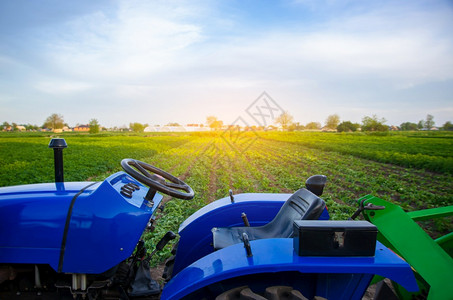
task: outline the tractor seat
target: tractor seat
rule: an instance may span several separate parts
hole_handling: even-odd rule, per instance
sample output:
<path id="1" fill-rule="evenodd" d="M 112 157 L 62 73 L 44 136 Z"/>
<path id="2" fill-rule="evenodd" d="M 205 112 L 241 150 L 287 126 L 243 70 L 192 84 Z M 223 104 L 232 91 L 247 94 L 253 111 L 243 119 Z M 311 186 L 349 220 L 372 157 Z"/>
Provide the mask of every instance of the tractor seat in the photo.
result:
<path id="1" fill-rule="evenodd" d="M 242 233 L 247 233 L 249 240 L 265 239 L 270 238 L 288 238 L 293 236 L 293 222 L 296 220 L 317 220 L 322 213 L 325 207 L 325 202 L 320 198 L 305 188 L 302 188 L 295 192 L 283 205 L 273 220 L 265 225 L 257 227 L 238 227 L 212 228 L 213 238 L 213 246 L 215 250 L 221 249 L 237 243 L 242 243 Z"/>

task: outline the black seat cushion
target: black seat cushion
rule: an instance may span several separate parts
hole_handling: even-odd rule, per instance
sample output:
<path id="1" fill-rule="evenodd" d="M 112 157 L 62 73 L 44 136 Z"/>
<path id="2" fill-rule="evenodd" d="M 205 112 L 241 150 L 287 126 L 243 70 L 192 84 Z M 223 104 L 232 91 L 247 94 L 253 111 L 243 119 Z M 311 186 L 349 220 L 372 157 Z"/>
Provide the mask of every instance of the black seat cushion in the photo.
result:
<path id="1" fill-rule="evenodd" d="M 272 238 L 288 238 L 293 236 L 293 220 L 317 220 L 322 213 L 325 207 L 325 202 L 320 198 L 306 189 L 302 188 L 294 193 L 283 205 L 273 220 L 264 226 L 254 227 L 239 227 L 217 228 L 212 228 L 213 238 L 213 244 L 215 251 L 237 243 L 242 243 L 242 233 L 247 233 L 249 240 Z"/>

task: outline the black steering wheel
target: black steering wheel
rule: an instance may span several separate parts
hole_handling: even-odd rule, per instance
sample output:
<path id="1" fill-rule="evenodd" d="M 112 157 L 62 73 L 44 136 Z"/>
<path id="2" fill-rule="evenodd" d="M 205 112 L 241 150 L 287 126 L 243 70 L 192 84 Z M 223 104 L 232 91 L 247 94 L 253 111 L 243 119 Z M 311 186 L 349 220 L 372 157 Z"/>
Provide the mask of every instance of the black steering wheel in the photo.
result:
<path id="1" fill-rule="evenodd" d="M 191 200 L 194 196 L 194 192 L 190 186 L 178 178 L 154 166 L 137 160 L 127 158 L 121 161 L 121 165 L 125 172 L 140 182 L 148 186 L 152 189 L 183 200 Z"/>

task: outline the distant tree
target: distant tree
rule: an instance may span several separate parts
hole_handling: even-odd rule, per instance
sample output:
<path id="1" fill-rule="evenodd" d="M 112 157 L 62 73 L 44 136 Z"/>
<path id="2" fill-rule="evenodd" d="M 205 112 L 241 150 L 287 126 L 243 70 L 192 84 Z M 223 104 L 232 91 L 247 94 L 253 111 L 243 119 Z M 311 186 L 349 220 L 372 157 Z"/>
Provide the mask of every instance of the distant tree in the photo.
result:
<path id="1" fill-rule="evenodd" d="M 208 116 L 207 119 L 207 123 L 210 128 L 214 130 L 218 130 L 218 129 L 222 128 L 223 124 L 223 121 L 220 120 L 219 121 L 217 117 L 213 116 Z"/>
<path id="2" fill-rule="evenodd" d="M 293 122 L 290 126 L 289 124 L 288 131 L 304 130 L 305 128 L 306 127 L 302 125 L 298 122 L 294 123 Z"/>
<path id="3" fill-rule="evenodd" d="M 449 121 L 448 121 L 443 125 L 442 129 L 443 127 L 443 130 L 449 131 L 453 131 L 453 124 Z"/>
<path id="4" fill-rule="evenodd" d="M 214 116 L 210 115 L 211 116 L 207 116 L 206 121 L 207 125 L 210 126 L 213 122 L 218 121 L 218 118 Z"/>
<path id="5" fill-rule="evenodd" d="M 43 127 L 48 128 L 53 130 L 55 129 L 59 129 L 63 128 L 64 124 L 63 116 L 59 114 L 54 113 L 45 120 Z"/>
<path id="6" fill-rule="evenodd" d="M 422 120 L 420 120 L 417 125 L 417 128 L 420 130 L 424 128 L 425 128 L 425 122 Z"/>
<path id="7" fill-rule="evenodd" d="M 13 122 L 11 126 L 12 127 L 12 131 L 18 131 L 19 130 L 17 126 L 19 125 Z"/>
<path id="8" fill-rule="evenodd" d="M 317 130 L 321 129 L 321 124 L 318 122 L 312 122 L 308 123 L 305 127 L 305 129 L 312 130 Z"/>
<path id="9" fill-rule="evenodd" d="M 365 116 L 362 120 L 362 131 L 387 131 L 389 130 L 388 126 L 384 124 L 387 121 L 383 118 L 379 119 L 376 115 L 371 116 L 373 117 Z"/>
<path id="10" fill-rule="evenodd" d="M 165 126 L 177 126 L 175 127 L 180 126 L 182 126 L 178 123 L 172 122 L 174 123 L 169 123 Z"/>
<path id="11" fill-rule="evenodd" d="M 135 132 L 144 132 L 144 129 L 149 126 L 147 125 L 149 124 L 134 123 L 130 123 L 130 129 Z"/>
<path id="12" fill-rule="evenodd" d="M 334 115 L 329 115 L 326 120 L 325 127 L 329 129 L 335 130 L 339 124 L 340 122 L 340 117 L 336 114 L 332 114 Z"/>
<path id="13" fill-rule="evenodd" d="M 290 112 L 286 111 L 285 111 L 275 119 L 275 123 L 280 125 L 283 129 L 284 130 L 288 130 L 289 126 L 293 123 L 293 116 L 288 113 Z"/>
<path id="14" fill-rule="evenodd" d="M 3 123 L 0 127 L 1 130 L 7 130 L 10 126 L 10 124 L 9 123 L 5 121 L 4 123 L 3 121 Z"/>
<path id="15" fill-rule="evenodd" d="M 429 130 L 433 127 L 435 123 L 434 121 L 434 117 L 431 115 L 429 114 L 426 116 L 425 127 L 426 128 Z"/>
<path id="16" fill-rule="evenodd" d="M 99 133 L 100 129 L 100 125 L 97 119 L 91 119 L 89 122 L 89 130 L 90 134 L 94 134 Z"/>
<path id="17" fill-rule="evenodd" d="M 416 123 L 406 122 L 400 125 L 401 130 L 404 131 L 413 131 L 418 130 L 418 125 Z"/>
<path id="18" fill-rule="evenodd" d="M 360 124 L 349 122 L 351 121 L 343 121 L 336 128 L 338 132 L 353 132 L 357 131 L 360 126 Z"/>
<path id="19" fill-rule="evenodd" d="M 25 125 L 24 126 L 27 131 L 35 131 L 39 129 L 39 126 L 30 124 L 27 124 Z"/>

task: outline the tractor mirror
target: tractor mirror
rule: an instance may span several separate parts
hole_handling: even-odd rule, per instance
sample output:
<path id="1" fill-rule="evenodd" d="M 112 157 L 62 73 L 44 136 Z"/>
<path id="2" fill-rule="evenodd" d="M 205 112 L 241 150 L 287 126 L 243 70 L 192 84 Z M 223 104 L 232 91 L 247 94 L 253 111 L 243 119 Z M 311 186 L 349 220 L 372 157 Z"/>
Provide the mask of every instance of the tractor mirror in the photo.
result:
<path id="1" fill-rule="evenodd" d="M 306 180 L 305 184 L 307 189 L 313 193 L 318 196 L 322 196 L 323 190 L 327 181 L 327 177 L 324 175 L 313 175 Z"/>

